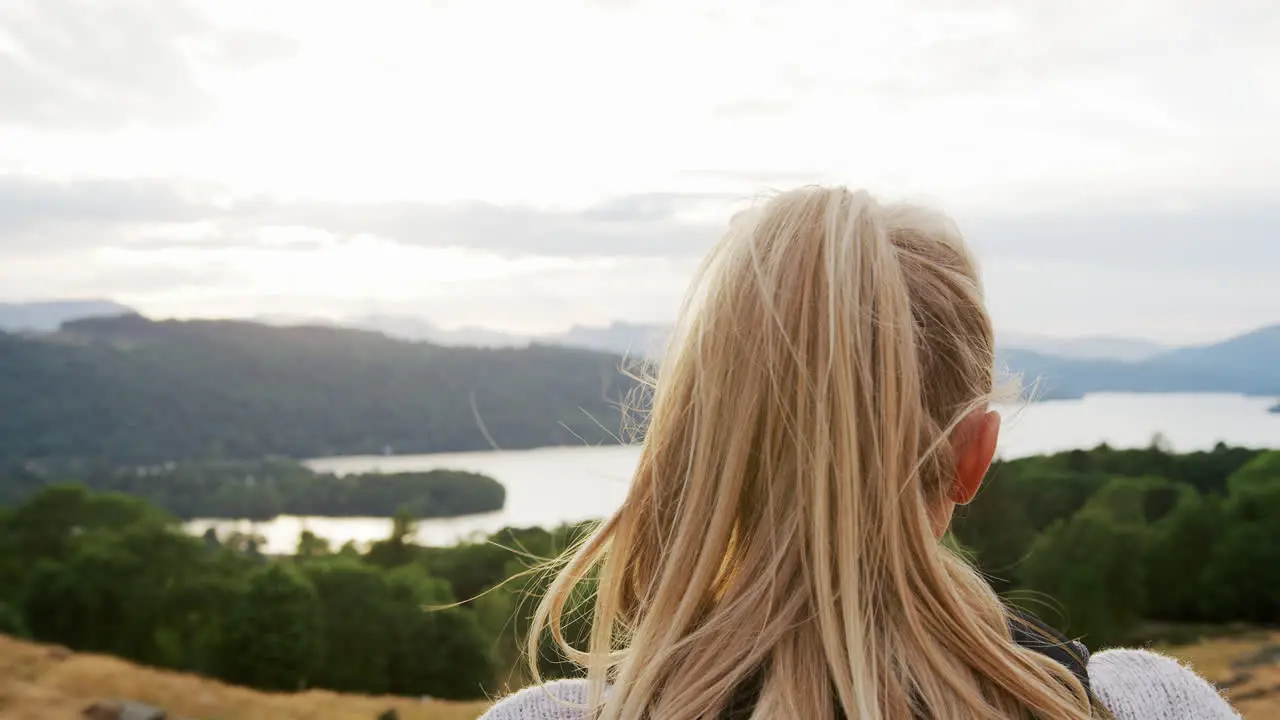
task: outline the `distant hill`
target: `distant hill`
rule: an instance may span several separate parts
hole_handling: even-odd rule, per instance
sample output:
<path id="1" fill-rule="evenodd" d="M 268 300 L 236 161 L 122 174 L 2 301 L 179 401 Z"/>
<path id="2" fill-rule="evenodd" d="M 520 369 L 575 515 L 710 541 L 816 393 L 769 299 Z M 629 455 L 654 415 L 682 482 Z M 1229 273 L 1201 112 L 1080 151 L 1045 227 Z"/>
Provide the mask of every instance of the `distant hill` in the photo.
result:
<path id="1" fill-rule="evenodd" d="M 1280 325 L 1263 328 L 1216 344 L 1170 350 L 1139 362 L 1071 359 L 1017 349 L 1005 349 L 1000 352 L 1000 362 L 1029 381 L 1038 380 L 1042 396 L 1046 398 L 1078 397 L 1093 392 L 1226 392 L 1265 396 L 1280 395 Z"/>
<path id="2" fill-rule="evenodd" d="M 526 347 L 535 340 L 532 336 L 511 334 L 489 329 L 467 327 L 450 330 L 442 328 L 428 321 L 410 316 L 386 315 L 366 315 L 344 323 L 351 327 L 381 332 L 391 337 L 416 341 L 424 341 L 447 346 L 496 347 Z"/>
<path id="3" fill-rule="evenodd" d="M 1145 340 L 1105 336 L 1059 337 L 1020 333 L 997 333 L 999 362 L 1029 381 L 1038 381 L 1037 396 L 1043 399 L 1079 397 L 1089 392 L 1235 392 L 1257 395 L 1280 394 L 1277 372 L 1280 367 L 1280 326 L 1272 326 L 1219 343 L 1197 347 L 1171 348 Z M 427 322 L 406 317 L 382 316 L 366 325 L 393 336 L 426 339 L 448 345 L 522 346 L 532 342 L 592 349 L 631 357 L 658 356 L 672 327 L 666 325 L 617 321 L 604 327 L 576 326 L 563 333 L 538 336 L 519 336 L 481 329 L 444 331 Z"/>
<path id="4" fill-rule="evenodd" d="M 1225 371 L 1247 375 L 1270 371 L 1274 375 L 1280 375 L 1280 324 L 1264 328 L 1214 344 L 1176 349 L 1163 354 L 1157 358 L 1163 365 L 1183 367 L 1213 367 Z"/>
<path id="5" fill-rule="evenodd" d="M 0 303 L 0 331 L 15 332 L 49 332 L 57 330 L 62 323 L 72 320 L 94 317 L 108 317 L 134 313 L 131 308 L 109 300 L 60 300 L 23 303 Z"/>
<path id="6" fill-rule="evenodd" d="M 586 348 L 623 355 L 653 357 L 661 352 L 672 327 L 666 324 L 616 321 L 606 326 L 576 325 L 562 333 L 535 335 L 510 333 L 479 327 L 469 327 L 447 330 L 421 318 L 404 315 L 368 315 L 335 323 L 343 326 L 382 332 L 392 337 L 452 346 L 507 347 L 522 347 L 534 342 Z M 1000 333 L 997 340 L 1001 347 L 1072 359 L 1142 361 L 1168 351 L 1169 347 L 1145 340 L 1109 336 L 1058 337 L 1021 333 Z M 290 323 L 280 321 L 272 324 L 311 324 L 296 320 Z"/>
<path id="7" fill-rule="evenodd" d="M 1099 360 L 1118 360 L 1132 362 L 1149 359 L 1167 351 L 1168 347 L 1149 341 L 1127 338 L 1103 336 L 1069 337 L 1058 337 L 1019 333 L 1001 333 L 997 332 L 997 344 L 1004 348 L 1022 350 L 1072 359 Z"/>
<path id="8" fill-rule="evenodd" d="M 490 449 L 491 442 L 502 448 L 609 442 L 620 426 L 618 403 L 632 386 L 619 372 L 619 357 L 587 350 L 537 345 L 519 349 L 452 348 L 395 340 L 378 333 L 327 327 L 276 327 L 241 321 L 153 321 L 134 315 L 69 322 L 58 333 L 30 336 L 0 335 L 0 458 L 97 457 L 136 462 L 157 462 L 171 459 L 293 457 L 392 452 L 407 453 Z"/>
<path id="9" fill-rule="evenodd" d="M 605 326 L 576 325 L 564 333 L 530 334 L 511 333 L 481 327 L 443 328 L 428 320 L 411 315 L 373 314 L 337 321 L 279 317 L 260 319 L 272 325 L 319 325 L 354 328 L 379 332 L 394 338 L 451 346 L 498 347 L 524 347 L 536 343 L 585 348 L 622 355 L 654 357 L 661 352 L 672 328 L 669 324 L 615 321 Z M 997 343 L 1002 355 L 1034 361 L 1036 367 L 1046 366 L 1057 368 L 1059 360 L 1143 362 L 1164 356 L 1193 356 L 1208 348 L 1175 348 L 1147 340 L 1104 335 L 1067 337 L 1011 332 L 997 332 Z M 1265 348 L 1240 348 L 1245 353 Z"/>
<path id="10" fill-rule="evenodd" d="M 446 330 L 429 321 L 411 316 L 395 315 L 366 315 L 341 322 L 343 326 L 380 332 L 391 337 L 451 346 L 498 347 L 524 347 L 534 343 L 583 348 L 633 357 L 654 355 L 661 350 L 671 327 L 664 325 L 616 321 L 607 326 L 592 326 L 576 325 L 564 333 L 540 334 L 518 334 L 478 327 L 466 327 Z"/>
<path id="11" fill-rule="evenodd" d="M 563 334 L 544 337 L 544 341 L 567 346 L 584 347 L 631 357 L 655 357 L 661 353 L 672 328 L 667 325 L 632 323 L 617 321 L 605 327 L 575 326 Z"/>

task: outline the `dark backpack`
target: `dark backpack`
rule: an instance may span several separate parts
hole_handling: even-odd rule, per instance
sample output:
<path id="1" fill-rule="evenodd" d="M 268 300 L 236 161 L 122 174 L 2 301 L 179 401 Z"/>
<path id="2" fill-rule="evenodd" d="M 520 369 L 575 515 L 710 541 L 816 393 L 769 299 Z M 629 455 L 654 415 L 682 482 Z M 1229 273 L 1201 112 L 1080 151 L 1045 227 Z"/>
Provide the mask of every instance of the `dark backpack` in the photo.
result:
<path id="1" fill-rule="evenodd" d="M 1081 683 L 1092 696 L 1087 667 L 1090 652 L 1082 642 L 1069 640 L 1031 614 L 1014 607 L 1007 606 L 1011 633 L 1015 642 L 1021 646 L 1046 656 L 1067 668 Z"/>
<path id="2" fill-rule="evenodd" d="M 1031 614 L 1014 607 L 1007 607 L 1011 634 L 1016 644 L 1046 656 L 1068 669 L 1082 684 L 1092 698 L 1087 668 L 1090 653 L 1082 643 L 1065 638 Z M 764 670 L 754 673 L 739 689 L 731 699 L 721 720 L 748 720 L 759 698 L 764 679 Z M 837 718 L 844 720 L 842 711 L 837 710 Z"/>

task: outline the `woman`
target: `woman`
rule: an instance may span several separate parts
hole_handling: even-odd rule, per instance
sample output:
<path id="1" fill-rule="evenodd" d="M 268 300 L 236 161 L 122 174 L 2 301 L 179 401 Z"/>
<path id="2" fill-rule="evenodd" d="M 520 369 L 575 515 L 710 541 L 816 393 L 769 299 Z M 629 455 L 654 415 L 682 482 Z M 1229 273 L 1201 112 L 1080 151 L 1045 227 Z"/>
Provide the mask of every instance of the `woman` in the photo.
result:
<path id="1" fill-rule="evenodd" d="M 529 651 L 535 655 L 542 630 L 558 637 L 570 594 L 583 581 L 597 583 L 590 646 L 585 652 L 563 648 L 585 671 L 586 678 L 525 690 L 495 705 L 485 718 L 600 718 L 607 720 L 735 718 L 867 719 L 1090 718 L 1109 712 L 1119 718 L 1237 717 L 1210 685 L 1170 660 L 1138 651 L 1112 651 L 1092 657 L 1003 605 L 979 574 L 940 542 L 955 507 L 974 498 L 995 451 L 1000 421 L 991 410 L 995 347 L 974 261 L 948 219 L 917 207 L 877 204 L 866 192 L 806 187 L 736 217 L 698 273 L 657 379 L 638 468 L 624 504 L 566 562 L 537 613 Z"/>

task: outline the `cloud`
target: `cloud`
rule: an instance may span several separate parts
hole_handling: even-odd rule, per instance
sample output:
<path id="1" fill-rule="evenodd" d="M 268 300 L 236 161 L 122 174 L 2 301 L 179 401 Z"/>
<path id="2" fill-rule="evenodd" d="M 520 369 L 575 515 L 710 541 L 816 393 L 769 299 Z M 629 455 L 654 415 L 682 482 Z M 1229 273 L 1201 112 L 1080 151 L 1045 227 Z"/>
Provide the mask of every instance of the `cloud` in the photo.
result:
<path id="1" fill-rule="evenodd" d="M 711 193 L 643 193 L 619 196 L 577 210 L 483 203 L 330 203 L 289 201 L 270 197 L 234 198 L 227 188 L 158 179 L 57 181 L 0 175 L 0 284 L 6 297 L 111 296 L 160 314 L 242 314 L 315 311 L 334 316 L 376 311 L 425 316 L 441 322 L 552 330 L 576 322 L 605 322 L 618 318 L 668 321 L 695 262 L 715 240 L 729 213 L 707 210 L 737 203 L 740 197 Z M 957 219 L 985 267 L 994 313 L 1005 328 L 1062 334 L 1108 332 L 1188 339 L 1215 336 L 1215 328 L 1244 328 L 1273 321 L 1280 296 L 1267 270 L 1280 264 L 1280 202 L 1268 197 L 1178 206 L 1120 203 L 1051 214 L 991 215 Z"/>
<path id="2" fill-rule="evenodd" d="M 647 194 L 615 198 L 580 211 L 559 211 L 486 203 L 439 203 L 407 202 L 354 204 L 280 201 L 268 197 L 225 201 L 226 189 L 177 181 L 149 180 L 89 180 L 61 182 L 18 176 L 0 176 L 0 252 L 14 253 L 116 244 L 177 245 L 253 244 L 264 228 L 309 228 L 342 237 L 372 235 L 408 245 L 488 251 L 508 256 L 613 257 L 621 256 L 654 257 L 702 254 L 714 241 L 718 228 L 709 222 L 689 222 L 680 214 L 726 198 L 714 195 Z M 189 225 L 202 222 L 203 232 L 166 241 L 163 227 Z M 314 246 L 297 241 L 292 245 L 304 249 Z"/>
<path id="3" fill-rule="evenodd" d="M 1006 260 L 1122 267 L 1137 274 L 1156 267 L 1193 268 L 1206 266 L 1248 268 L 1280 265 L 1280 206 L 1274 199 L 1253 201 L 1237 200 L 1178 207 L 1105 207 L 1061 213 L 981 218 L 962 226 L 978 253 Z"/>
<path id="4" fill-rule="evenodd" d="M 55 181 L 26 176 L 0 175 L 0 263 L 8 256 L 57 253 L 76 248 L 89 248 L 109 244 L 118 239 L 122 231 L 133 225 L 193 222 L 215 216 L 219 213 L 209 188 L 179 181 L 147 180 L 101 180 Z"/>
<path id="5" fill-rule="evenodd" d="M 268 204 L 249 213 L 261 222 L 309 225 L 341 235 L 371 234 L 407 244 L 431 247 L 457 247 L 491 251 L 508 256 L 540 255 L 581 257 L 606 256 L 660 257 L 704 252 L 715 239 L 715 227 L 681 222 L 662 208 L 645 207 L 645 198 L 623 198 L 580 211 L 542 210 L 524 206 L 481 203 L 436 204 L 408 202 L 353 205 L 329 204 Z"/>
<path id="6" fill-rule="evenodd" d="M 88 297 L 126 298 L 168 293 L 180 288 L 216 288 L 234 285 L 236 278 L 234 269 L 219 261 L 197 264 L 168 262 L 163 258 L 151 258 L 144 262 L 122 262 L 108 254 L 89 252 L 65 252 L 36 257 L 0 257 L 0 285 L 5 300 L 58 299 Z"/>
<path id="7" fill-rule="evenodd" d="M 138 120 L 158 124 L 186 123 L 206 113 L 214 102 L 197 81 L 197 67 L 203 61 L 249 67 L 290 54 L 292 44 L 280 36 L 247 28 L 222 27 L 211 22 L 182 0 L 155 2 L 123 2 L 119 0 L 11 0 L 0 7 L 0 98 L 0 124 L 55 129 L 108 129 Z"/>
<path id="8" fill-rule="evenodd" d="M 250 68 L 290 57 L 297 49 L 296 43 L 290 39 L 274 33 L 251 28 L 222 28 L 216 35 L 217 40 L 207 47 L 205 54 L 210 59 L 243 68 Z"/>
<path id="9" fill-rule="evenodd" d="M 679 173 L 680 177 L 726 183 L 735 186 L 782 188 L 811 184 L 821 184 L 827 181 L 821 173 L 783 170 L 720 170 L 706 169 L 704 170 L 684 170 Z"/>
<path id="10" fill-rule="evenodd" d="M 370 236 L 403 245 L 430 248 L 460 248 L 508 257 L 614 258 L 619 257 L 684 258 L 701 256 L 714 243 L 731 211 L 749 200 L 745 196 L 716 193 L 643 193 L 613 197 L 581 209 L 551 209 L 477 202 L 332 203 L 283 200 L 265 196 L 235 199 L 226 187 L 163 179 L 53 181 L 27 176 L 0 176 L 0 256 L 108 246 L 159 249 L 167 247 L 268 247 L 314 251 L 330 239 Z M 961 227 L 981 256 L 1002 260 L 1117 265 L 1139 272 L 1148 267 L 1192 264 L 1225 267 L 1280 263 L 1280 202 L 1270 196 L 1166 206 L 1133 202 L 1079 207 L 1069 212 L 960 216 Z"/>
<path id="11" fill-rule="evenodd" d="M 787 101 L 755 98 L 743 98 L 728 102 L 713 108 L 713 114 L 720 116 L 785 116 L 793 105 Z"/>
<path id="12" fill-rule="evenodd" d="M 429 3 L 401 0 L 373 3 L 230 3 L 202 0 L 200 12 L 170 2 L 94 2 L 77 11 L 72 0 L 9 0 L 0 4 L 0 97 L 23 99 L 0 106 L 0 122 L 27 129 L 0 128 L 0 165 L 48 174 L 163 175 L 218 179 L 238 189 L 336 199 L 484 199 L 498 203 L 582 204 L 605 194 L 716 190 L 765 168 L 796 176 L 883 184 L 1001 211 L 1031 202 L 1043 207 L 1101 193 L 1275 189 L 1280 153 L 1269 140 L 1280 106 L 1275 84 L 1280 13 L 1271 5 L 1174 0 L 1115 0 L 1084 24 L 1070 3 L 918 0 L 899 3 L 766 2 L 750 0 L 717 9 L 646 0 L 602 9 L 598 3 Z M 177 122 L 176 115 L 202 121 L 180 127 L 137 127 L 135 121 Z M 49 27 L 75 40 L 65 48 L 50 39 Z M 234 68 L 273 62 L 249 74 Z M 89 130 L 115 128 L 110 139 Z"/>

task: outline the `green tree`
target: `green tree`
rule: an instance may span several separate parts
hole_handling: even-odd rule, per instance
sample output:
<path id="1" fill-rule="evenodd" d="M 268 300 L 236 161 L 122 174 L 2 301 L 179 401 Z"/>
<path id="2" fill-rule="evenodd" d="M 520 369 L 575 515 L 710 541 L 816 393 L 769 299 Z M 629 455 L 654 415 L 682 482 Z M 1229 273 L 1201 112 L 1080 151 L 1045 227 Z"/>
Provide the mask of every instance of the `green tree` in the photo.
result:
<path id="1" fill-rule="evenodd" d="M 555 557 L 566 547 L 572 537 L 577 537 L 589 529 L 589 523 L 578 526 L 566 526 L 553 531 L 540 528 L 515 529 L 506 528 L 495 533 L 484 542 L 466 542 L 444 548 L 430 547 L 422 548 L 422 556 L 433 577 L 446 578 L 458 598 L 465 600 L 475 598 L 509 578 L 519 570 Z M 514 559 L 523 562 L 523 567 L 517 562 L 515 572 L 509 566 Z"/>
<path id="2" fill-rule="evenodd" d="M 219 669 L 222 677 L 233 682 L 267 690 L 294 691 L 306 688 L 322 656 L 323 631 L 319 598 L 313 585 L 298 572 L 280 563 L 273 563 L 253 572 L 225 630 L 224 640 L 220 649 Z"/>
<path id="3" fill-rule="evenodd" d="M 1222 532 L 1220 501 L 1214 497 L 1203 497 L 1191 486 L 1185 485 L 1180 488 L 1180 497 L 1172 510 L 1152 527 L 1144 553 L 1144 575 L 1146 579 L 1147 612 L 1150 619 L 1170 621 L 1200 621 L 1208 618 L 1206 605 L 1205 574 L 1210 564 L 1214 547 Z"/>
<path id="4" fill-rule="evenodd" d="M 1229 494 L 1223 505 L 1223 529 L 1214 547 L 1204 572 L 1204 593 L 1211 617 L 1220 620 L 1241 620 L 1265 623 L 1280 617 L 1280 523 L 1275 519 L 1280 518 L 1280 451 L 1271 451 L 1257 456 L 1232 475 L 1227 482 Z"/>
<path id="5" fill-rule="evenodd" d="M 4 534 L 10 550 L 20 558 L 65 559 L 80 534 L 102 529 L 117 530 L 139 524 L 166 525 L 174 522 L 173 518 L 141 499 L 118 493 L 92 493 L 83 486 L 71 484 L 57 484 L 47 486 L 8 513 L 4 519 Z M 21 572 L 10 580 L 21 585 Z"/>
<path id="6" fill-rule="evenodd" d="M 1275 519 L 1280 517 L 1280 473 L 1280 451 L 1269 451 L 1259 455 L 1230 476 L 1227 481 L 1228 493 L 1227 513 L 1234 522 L 1261 522 L 1276 525 Z"/>
<path id="7" fill-rule="evenodd" d="M 1099 510 L 1118 523 L 1141 526 L 1161 520 L 1176 506 L 1180 495 L 1178 488 L 1164 478 L 1146 476 L 1142 477 L 1121 477 L 1113 478 L 1093 494 L 1087 501 L 1088 506 Z"/>
<path id="8" fill-rule="evenodd" d="M 406 565 L 391 571 L 386 578 L 395 607 L 391 621 L 397 630 L 393 635 L 389 660 L 390 693 L 406 695 L 423 695 L 452 699 L 482 698 L 486 690 L 492 687 L 494 675 L 489 649 L 491 642 L 474 613 L 466 608 L 447 606 L 454 601 L 446 583 L 429 578 L 420 566 Z"/>
<path id="9" fill-rule="evenodd" d="M 985 486 L 971 504 L 957 510 L 951 529 L 956 540 L 968 549 L 997 591 L 1006 591 L 1011 588 L 1018 568 L 1025 558 L 1036 538 L 1036 531 L 1029 518 L 1025 506 L 1011 488 L 997 480 Z"/>
<path id="10" fill-rule="evenodd" d="M 1036 542 L 1031 553 L 1021 568 L 1021 580 L 1027 589 L 1045 594 L 1065 607 L 1068 632 L 1082 636 L 1086 642 L 1100 646 L 1122 642 L 1140 617 L 1143 604 L 1143 577 L 1141 559 L 1142 538 L 1140 529 L 1118 523 L 1096 508 L 1085 508 L 1067 521 L 1054 524 Z"/>
<path id="11" fill-rule="evenodd" d="M 23 614 L 35 639 L 66 645 L 75 649 L 134 657 L 130 641 L 133 613 L 127 602 L 127 585 L 138 570 L 138 559 L 119 553 L 117 547 L 87 545 L 64 561 L 45 559 L 37 563 L 29 578 L 23 604 Z"/>
<path id="12" fill-rule="evenodd" d="M 32 633 L 38 639 L 61 643 L 78 649 L 105 652 L 150 664 L 174 665 L 191 654 L 185 644 L 192 626 L 187 621 L 194 610 L 192 603 L 199 600 L 188 588 L 206 574 L 202 542 L 166 525 L 142 522 L 120 529 L 97 529 L 76 534 L 61 557 L 39 559 L 27 582 L 22 607 Z"/>
<path id="13" fill-rule="evenodd" d="M 296 552 L 296 556 L 300 559 L 318 558 L 326 556 L 331 554 L 330 542 L 325 538 L 317 536 L 309 530 L 303 529 L 300 534 Z"/>
<path id="14" fill-rule="evenodd" d="M 392 530 L 388 539 L 373 543 L 366 555 L 366 561 L 383 568 L 390 569 L 408 564 L 414 561 L 418 548 L 413 542 L 417 529 L 416 520 L 411 510 L 402 505 L 392 519 Z"/>
<path id="15" fill-rule="evenodd" d="M 315 674 L 313 685 L 339 691 L 372 694 L 389 693 L 389 658 L 393 635 L 398 631 L 387 619 L 393 616 L 395 604 L 390 594 L 382 571 L 359 561 L 339 557 L 307 563 L 302 567 L 316 589 L 321 603 L 324 654 L 323 659 Z"/>
<path id="16" fill-rule="evenodd" d="M 1239 621 L 1258 623 L 1270 623 L 1280 616 L 1280 532 L 1261 523 L 1241 523 L 1227 525 L 1213 547 L 1209 562 L 1205 569 L 1203 585 L 1204 602 L 1212 619 L 1222 622 Z"/>
<path id="17" fill-rule="evenodd" d="M 7 635 L 15 637 L 28 637 L 29 635 L 25 622 L 19 610 L 13 606 L 4 602 L 0 602 L 0 635 Z"/>

